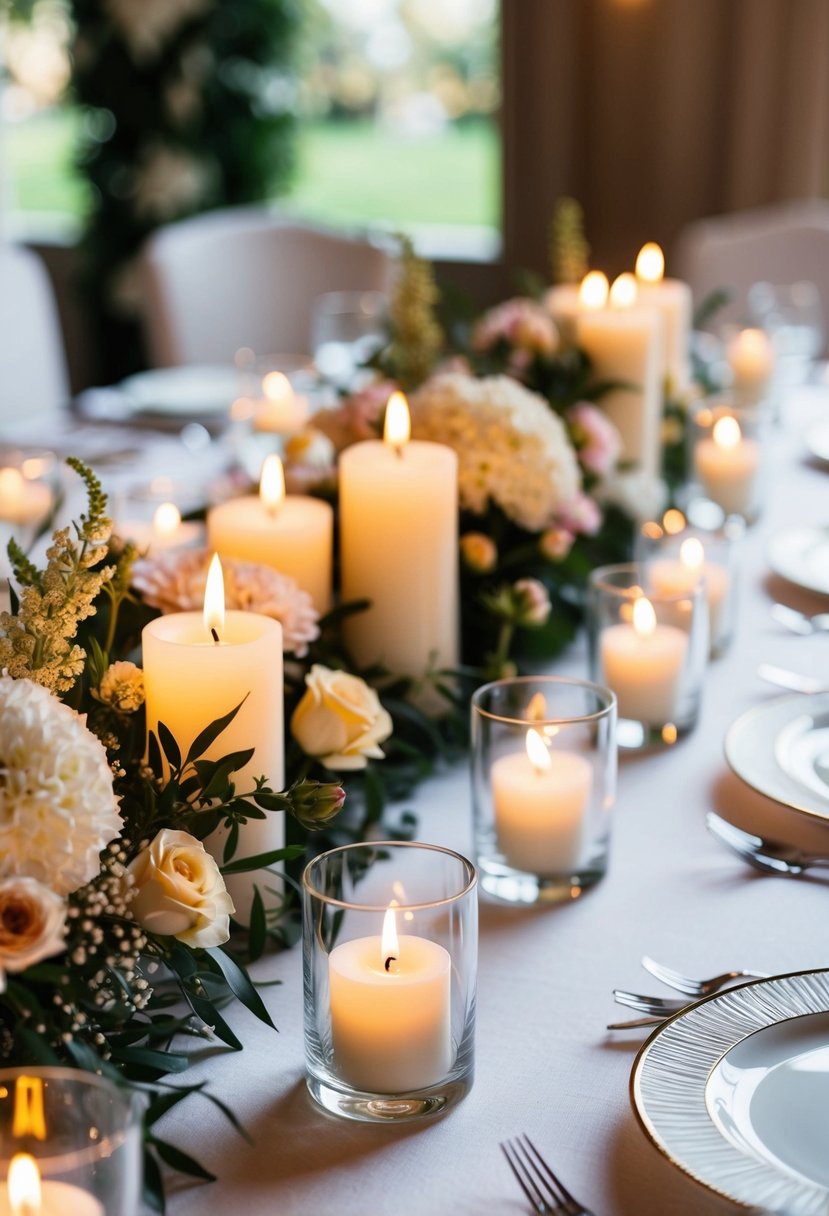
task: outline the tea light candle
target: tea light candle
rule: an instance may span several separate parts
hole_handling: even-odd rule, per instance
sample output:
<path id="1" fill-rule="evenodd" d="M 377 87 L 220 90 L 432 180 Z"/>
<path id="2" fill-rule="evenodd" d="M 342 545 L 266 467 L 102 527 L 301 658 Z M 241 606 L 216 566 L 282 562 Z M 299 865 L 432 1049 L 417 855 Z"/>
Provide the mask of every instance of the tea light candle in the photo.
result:
<path id="1" fill-rule="evenodd" d="M 196 547 L 202 543 L 204 531 L 202 525 L 194 521 L 182 521 L 180 512 L 173 502 L 164 502 L 157 507 L 150 524 L 143 521 L 124 521 L 117 526 L 117 533 L 122 539 L 133 542 L 140 551 L 149 556 L 164 551 Z"/>
<path id="2" fill-rule="evenodd" d="M 18 468 L 11 466 L 0 468 L 0 519 L 13 524 L 32 525 L 37 524 L 44 520 L 52 506 L 52 495 L 48 486 L 42 482 L 28 480 Z"/>
<path id="3" fill-rule="evenodd" d="M 661 462 L 661 432 L 664 367 L 661 315 L 656 309 L 637 307 L 635 282 L 629 274 L 615 284 L 611 293 L 602 295 L 601 281 L 588 275 L 580 288 L 581 308 L 576 321 L 577 342 L 593 362 L 593 380 L 617 382 L 626 386 L 613 389 L 602 396 L 600 406 L 619 431 L 622 441 L 621 460 L 635 465 L 647 473 L 658 475 Z"/>
<path id="4" fill-rule="evenodd" d="M 347 448 L 340 457 L 340 498 L 342 601 L 369 599 L 369 609 L 351 616 L 343 623 L 349 650 L 362 667 L 379 661 L 393 673 L 420 678 L 431 668 L 456 667 L 458 660 L 459 631 L 457 454 L 447 446 L 430 442 L 409 440 L 409 412 L 404 394 L 394 393 L 387 406 L 383 441 L 365 441 Z"/>
<path id="5" fill-rule="evenodd" d="M 747 328 L 738 332 L 727 344 L 726 355 L 732 373 L 734 390 L 751 400 L 755 401 L 762 397 L 769 384 L 774 368 L 774 354 L 770 339 L 763 330 L 755 328 Z"/>
<path id="6" fill-rule="evenodd" d="M 0 1216 L 105 1216 L 103 1204 L 87 1191 L 75 1185 L 55 1180 L 42 1180 L 36 1159 L 28 1153 L 21 1152 L 14 1155 L 10 1161 L 6 1187 L 0 1190 Z"/>
<path id="7" fill-rule="evenodd" d="M 261 470 L 259 494 L 235 498 L 210 509 L 207 516 L 208 544 L 221 555 L 264 564 L 292 577 L 302 589 L 308 592 L 318 613 L 323 614 L 330 608 L 332 591 L 333 510 L 330 504 L 314 497 L 285 494 L 284 472 L 280 458 L 274 453 L 265 459 Z"/>
<path id="8" fill-rule="evenodd" d="M 648 564 L 648 575 L 654 591 L 661 596 L 681 595 L 692 591 L 703 580 L 709 616 L 709 635 L 713 646 L 718 637 L 723 608 L 726 601 L 730 585 L 730 574 L 724 565 L 706 560 L 703 543 L 697 537 L 687 537 L 680 546 L 678 559 L 670 558 L 656 558 Z"/>
<path id="9" fill-rule="evenodd" d="M 334 1070 L 356 1089 L 374 1093 L 405 1093 L 435 1084 L 447 1075 L 452 1063 L 450 1003 L 451 958 L 444 946 L 416 935 L 397 935 L 393 904 L 385 914 L 382 934 L 340 943 L 329 954 L 329 983 Z"/>
<path id="10" fill-rule="evenodd" d="M 280 434 L 298 432 L 306 423 L 310 413 L 308 398 L 296 394 L 287 376 L 278 370 L 265 374 L 262 383 L 263 398 L 253 404 L 253 426 L 256 431 Z"/>
<path id="11" fill-rule="evenodd" d="M 592 784 L 592 770 L 585 758 L 577 753 L 564 750 L 550 751 L 540 732 L 531 727 L 526 733 L 525 750 L 500 757 L 494 763 L 490 773 L 498 844 L 508 864 L 517 869 L 536 874 L 561 874 L 578 867 L 583 846 L 585 822 Z"/>
<path id="12" fill-rule="evenodd" d="M 655 726 L 660 726 L 672 720 L 676 712 L 677 697 L 688 647 L 688 634 L 676 626 L 657 622 L 653 606 L 647 598 L 639 597 L 633 602 L 632 623 L 621 622 L 605 628 L 601 633 L 599 643 L 605 682 L 617 695 L 619 717 L 640 721 Z"/>
<path id="13" fill-rule="evenodd" d="M 726 514 L 738 514 L 747 519 L 752 513 L 755 485 L 760 462 L 760 446 L 756 439 L 743 436 L 737 419 L 725 414 L 715 422 L 710 436 L 699 437 L 694 448 L 694 465 L 705 495 L 720 506 Z"/>
<path id="14" fill-rule="evenodd" d="M 664 277 L 664 257 L 661 247 L 653 242 L 647 242 L 637 256 L 635 268 L 639 299 L 643 305 L 656 307 L 662 316 L 665 372 L 671 389 L 682 392 L 688 385 L 690 380 L 689 356 L 693 309 L 690 285 L 680 280 Z"/>
<path id="15" fill-rule="evenodd" d="M 157 733 L 159 720 L 168 726 L 184 757 L 196 736 L 211 723 L 242 703 L 234 719 L 202 756 L 213 761 L 234 751 L 253 749 L 252 758 L 232 776 L 238 791 L 252 790 L 255 777 L 265 775 L 271 789 L 281 790 L 284 783 L 283 742 L 283 670 L 281 625 L 273 619 L 246 611 L 225 611 L 220 562 L 214 557 L 206 586 L 204 611 L 163 615 L 143 627 L 142 639 L 147 729 Z M 264 819 L 250 819 L 240 827 L 236 859 L 281 848 L 284 843 L 284 816 L 268 812 Z M 270 877 L 259 871 L 227 877 L 226 884 L 236 905 L 237 918 L 246 924 L 255 883 L 268 903 L 264 886 Z M 222 839 L 210 837 L 207 843 L 220 863 Z"/>

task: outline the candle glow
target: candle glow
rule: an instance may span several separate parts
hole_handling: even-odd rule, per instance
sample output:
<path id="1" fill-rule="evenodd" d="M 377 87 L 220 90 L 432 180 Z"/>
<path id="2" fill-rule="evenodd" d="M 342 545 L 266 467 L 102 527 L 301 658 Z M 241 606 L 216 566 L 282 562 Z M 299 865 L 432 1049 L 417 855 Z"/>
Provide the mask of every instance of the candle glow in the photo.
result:
<path id="1" fill-rule="evenodd" d="M 394 392 L 390 397 L 386 407 L 384 423 L 384 442 L 400 453 L 410 439 L 411 429 L 410 412 L 405 395 L 400 392 Z"/>
<path id="2" fill-rule="evenodd" d="M 275 515 L 284 504 L 286 493 L 283 463 L 277 454 L 269 454 L 263 463 L 260 475 L 259 492 L 261 503 L 270 514 Z"/>
<path id="3" fill-rule="evenodd" d="M 181 524 L 181 513 L 175 504 L 171 502 L 164 502 L 157 507 L 153 519 L 153 531 L 161 538 L 168 538 L 173 536 Z"/>
<path id="4" fill-rule="evenodd" d="M 702 572 L 705 555 L 703 545 L 697 537 L 690 537 L 682 542 L 679 552 L 681 562 L 688 571 L 698 574 Z"/>
<path id="5" fill-rule="evenodd" d="M 527 708 L 526 716 L 528 721 L 542 721 L 547 715 L 547 708 L 544 694 L 540 692 L 536 692 L 531 698 Z"/>
<path id="6" fill-rule="evenodd" d="M 286 375 L 278 371 L 272 371 L 265 375 L 262 382 L 262 387 L 265 397 L 272 402 L 287 402 L 293 398 L 293 389 Z"/>
<path id="7" fill-rule="evenodd" d="M 41 1193 L 42 1193 L 40 1172 L 34 1157 L 27 1153 L 17 1153 L 12 1158 L 9 1166 L 7 1184 L 12 1216 L 38 1216 L 42 1208 Z"/>
<path id="8" fill-rule="evenodd" d="M 391 968 L 390 964 L 399 960 L 399 940 L 396 927 L 396 916 L 395 909 L 398 901 L 392 900 L 384 916 L 381 938 L 381 954 L 385 971 L 389 972 Z"/>
<path id="9" fill-rule="evenodd" d="M 656 629 L 656 615 L 652 604 L 646 597 L 642 596 L 637 598 L 633 605 L 632 616 L 633 627 L 638 637 L 645 638 L 652 636 Z"/>
<path id="10" fill-rule="evenodd" d="M 715 443 L 720 449 L 729 450 L 736 448 L 740 443 L 742 435 L 738 420 L 730 416 L 724 416 L 717 421 L 713 427 L 712 436 Z"/>
<path id="11" fill-rule="evenodd" d="M 551 757 L 543 738 L 533 727 L 527 731 L 525 744 L 527 755 L 534 770 L 539 776 L 548 771 L 552 765 Z"/>
<path id="12" fill-rule="evenodd" d="M 598 311 L 605 307 L 608 299 L 609 287 L 607 276 L 602 271 L 591 271 L 583 279 L 579 289 L 579 303 L 585 310 Z"/>
<path id="13" fill-rule="evenodd" d="M 633 307 L 637 300 L 638 291 L 636 281 L 632 274 L 625 272 L 617 277 L 610 288 L 609 297 L 609 303 L 612 308 L 623 309 Z"/>
<path id="14" fill-rule="evenodd" d="M 214 553 L 210 565 L 206 582 L 204 598 L 203 617 L 205 628 L 210 635 L 217 634 L 219 639 L 224 631 L 225 621 L 225 599 L 223 573 L 218 554 Z"/>
<path id="15" fill-rule="evenodd" d="M 663 252 L 660 246 L 654 242 L 648 242 L 641 248 L 637 257 L 635 267 L 636 277 L 643 282 L 652 283 L 659 283 L 663 279 L 665 262 Z"/>

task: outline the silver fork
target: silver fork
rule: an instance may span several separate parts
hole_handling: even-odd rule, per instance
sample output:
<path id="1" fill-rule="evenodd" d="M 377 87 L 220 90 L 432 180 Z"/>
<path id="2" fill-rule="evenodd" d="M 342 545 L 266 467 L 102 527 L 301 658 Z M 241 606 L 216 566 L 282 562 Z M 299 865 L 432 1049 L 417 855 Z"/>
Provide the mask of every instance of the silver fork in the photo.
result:
<path id="1" fill-rule="evenodd" d="M 761 663 L 757 670 L 761 679 L 776 686 L 792 691 L 807 694 L 813 694 L 827 691 L 826 683 L 814 677 L 791 671 L 773 664 Z"/>
<path id="2" fill-rule="evenodd" d="M 564 1216 L 594 1216 L 591 1212 L 577 1201 L 560 1181 L 527 1135 L 523 1134 L 499 1144 L 518 1183 L 534 1211 L 541 1216 L 558 1212 Z"/>
<path id="3" fill-rule="evenodd" d="M 664 1018 L 686 1007 L 690 1003 L 687 999 L 673 998 L 666 998 L 635 993 L 623 990 L 613 989 L 614 1000 L 619 1004 L 650 1016 Z"/>
<path id="4" fill-rule="evenodd" d="M 708 978 L 698 979 L 684 974 L 660 964 L 648 956 L 643 956 L 640 963 L 644 969 L 667 986 L 693 997 L 709 995 L 720 990 L 740 978 L 767 978 L 767 973 L 743 969 L 731 970 Z"/>
<path id="5" fill-rule="evenodd" d="M 805 852 L 793 846 L 744 831 L 712 812 L 707 812 L 707 828 L 723 843 L 749 864 L 761 872 L 798 877 L 811 868 L 829 868 L 829 857 Z"/>

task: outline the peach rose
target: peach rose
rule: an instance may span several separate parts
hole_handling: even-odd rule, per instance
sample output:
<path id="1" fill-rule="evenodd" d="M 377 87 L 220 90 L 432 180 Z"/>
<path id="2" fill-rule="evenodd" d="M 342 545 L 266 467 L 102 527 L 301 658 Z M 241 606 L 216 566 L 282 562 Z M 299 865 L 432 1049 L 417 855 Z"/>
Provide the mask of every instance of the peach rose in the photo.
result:
<path id="1" fill-rule="evenodd" d="M 5 974 L 19 972 L 45 958 L 60 952 L 64 949 L 65 904 L 62 898 L 31 877 L 8 877 L 0 881 L 0 992 L 5 988 Z"/>
<path id="2" fill-rule="evenodd" d="M 134 918 L 148 932 L 161 936 L 172 936 L 193 947 L 210 947 L 222 944 L 229 938 L 229 914 L 235 910 L 216 862 L 206 851 L 202 843 L 186 832 L 164 828 L 126 869 L 137 893 L 130 907 Z"/>
<path id="3" fill-rule="evenodd" d="M 315 663 L 306 677 L 306 692 L 294 712 L 291 722 L 292 733 L 306 754 L 318 758 L 331 770 L 355 770 L 365 768 L 369 758 L 382 759 L 384 754 L 378 745 L 392 733 L 392 722 L 389 714 L 382 706 L 376 693 L 359 677 Z"/>

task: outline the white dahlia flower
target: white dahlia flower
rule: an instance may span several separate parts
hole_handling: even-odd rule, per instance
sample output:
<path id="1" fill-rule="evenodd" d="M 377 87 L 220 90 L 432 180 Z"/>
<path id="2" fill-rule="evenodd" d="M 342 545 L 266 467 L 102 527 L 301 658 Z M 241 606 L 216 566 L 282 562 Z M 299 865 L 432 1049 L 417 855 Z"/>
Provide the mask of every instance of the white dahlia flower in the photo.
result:
<path id="1" fill-rule="evenodd" d="M 444 443 L 456 451 L 459 461 L 459 490 L 461 506 L 482 514 L 491 499 L 515 522 L 528 531 L 540 531 L 552 524 L 558 512 L 577 497 L 581 483 L 577 459 L 562 421 L 542 398 L 506 375 L 476 379 L 455 373 L 433 376 L 411 399 L 413 437 Z"/>
<path id="2" fill-rule="evenodd" d="M 120 833 L 122 825 L 112 783 L 112 775 L 102 743 L 87 728 L 83 718 L 39 685 L 27 679 L 0 678 L 0 877 L 30 876 L 59 895 L 69 894 L 96 876 L 100 869 L 99 852 Z"/>

